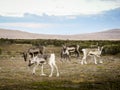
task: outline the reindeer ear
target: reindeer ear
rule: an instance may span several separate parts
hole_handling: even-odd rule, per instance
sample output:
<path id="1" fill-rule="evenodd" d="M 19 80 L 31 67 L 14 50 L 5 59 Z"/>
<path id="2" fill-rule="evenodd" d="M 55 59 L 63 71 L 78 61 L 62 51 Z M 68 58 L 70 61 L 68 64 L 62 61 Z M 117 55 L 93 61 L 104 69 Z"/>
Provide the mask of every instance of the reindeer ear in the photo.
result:
<path id="1" fill-rule="evenodd" d="M 23 52 L 23 55 L 24 61 L 27 61 L 28 55 L 26 52 Z"/>

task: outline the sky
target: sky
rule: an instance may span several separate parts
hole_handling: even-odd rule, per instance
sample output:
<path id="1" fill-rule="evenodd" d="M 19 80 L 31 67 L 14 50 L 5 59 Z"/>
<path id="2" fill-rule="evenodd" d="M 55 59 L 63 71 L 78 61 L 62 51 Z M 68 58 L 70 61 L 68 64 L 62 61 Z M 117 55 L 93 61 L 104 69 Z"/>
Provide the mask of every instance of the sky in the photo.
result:
<path id="1" fill-rule="evenodd" d="M 111 29 L 120 29 L 120 0 L 0 0 L 0 28 L 16 30 L 20 30 L 28 32 L 43 34 L 64 34 L 62 35 L 76 34 L 87 33 L 98 32 Z"/>

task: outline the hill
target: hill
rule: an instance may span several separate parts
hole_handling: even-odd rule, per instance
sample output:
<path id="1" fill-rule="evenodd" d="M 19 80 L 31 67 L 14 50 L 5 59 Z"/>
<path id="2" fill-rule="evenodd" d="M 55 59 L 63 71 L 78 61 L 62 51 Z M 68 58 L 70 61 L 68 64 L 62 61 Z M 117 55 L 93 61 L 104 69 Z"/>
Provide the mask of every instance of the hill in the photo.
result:
<path id="1" fill-rule="evenodd" d="M 90 33 L 83 34 L 69 35 L 57 35 L 43 34 L 39 34 L 26 32 L 17 30 L 0 29 L 0 38 L 16 39 L 58 39 L 67 40 L 65 39 L 74 40 L 120 40 L 120 29 L 114 29 L 100 32 Z"/>

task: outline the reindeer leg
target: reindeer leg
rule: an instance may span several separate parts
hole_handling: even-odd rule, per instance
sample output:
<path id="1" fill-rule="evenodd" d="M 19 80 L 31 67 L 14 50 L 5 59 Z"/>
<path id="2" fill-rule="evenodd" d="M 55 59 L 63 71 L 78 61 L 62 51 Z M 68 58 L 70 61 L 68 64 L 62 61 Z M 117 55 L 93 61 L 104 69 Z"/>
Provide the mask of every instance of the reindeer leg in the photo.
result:
<path id="1" fill-rule="evenodd" d="M 77 58 L 80 58 L 80 53 L 81 52 L 77 51 Z"/>
<path id="2" fill-rule="evenodd" d="M 68 55 L 69 62 L 71 62 L 70 56 Z"/>
<path id="3" fill-rule="evenodd" d="M 87 64 L 87 62 L 86 59 L 84 59 L 84 63 Z M 87 58 L 87 57 L 86 57 Z"/>
<path id="4" fill-rule="evenodd" d="M 81 65 L 83 65 L 84 59 L 84 57 L 81 62 Z"/>
<path id="5" fill-rule="evenodd" d="M 36 64 L 33 69 L 32 74 L 35 75 L 35 71 L 38 66 L 38 64 Z"/>
<path id="6" fill-rule="evenodd" d="M 49 63 L 49 64 L 51 68 L 51 72 L 49 76 L 50 77 L 52 77 L 54 68 L 52 64 L 53 63 Z"/>
<path id="7" fill-rule="evenodd" d="M 94 60 L 95 64 L 97 64 L 96 57 L 94 54 L 93 58 L 94 56 Z"/>
<path id="8" fill-rule="evenodd" d="M 64 58 L 62 57 L 60 60 L 60 62 L 64 63 L 62 62 L 64 62 Z"/>
<path id="9" fill-rule="evenodd" d="M 46 73 L 45 75 L 43 69 L 43 65 L 42 63 L 41 70 L 41 76 L 46 76 Z"/>
<path id="10" fill-rule="evenodd" d="M 56 68 L 57 74 L 56 76 L 59 77 L 59 73 L 57 65 L 55 63 L 52 65 Z"/>
<path id="11" fill-rule="evenodd" d="M 98 54 L 99 62 L 100 63 L 102 64 L 103 62 L 100 58 L 100 56 Z"/>
<path id="12" fill-rule="evenodd" d="M 63 58 L 64 58 L 63 54 L 61 52 L 61 57 L 60 61 L 63 62 Z"/>
<path id="13" fill-rule="evenodd" d="M 87 64 L 86 60 L 87 56 L 85 54 L 82 59 L 81 63 L 83 66 L 84 63 Z"/>

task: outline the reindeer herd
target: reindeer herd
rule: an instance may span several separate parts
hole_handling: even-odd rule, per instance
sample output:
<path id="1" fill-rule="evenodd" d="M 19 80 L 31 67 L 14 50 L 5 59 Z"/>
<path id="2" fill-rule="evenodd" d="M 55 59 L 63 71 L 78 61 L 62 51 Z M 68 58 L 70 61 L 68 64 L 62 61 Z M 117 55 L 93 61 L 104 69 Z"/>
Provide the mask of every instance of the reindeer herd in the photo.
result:
<path id="1" fill-rule="evenodd" d="M 33 47 L 24 52 L 23 53 L 23 57 L 25 61 L 28 61 L 28 65 L 29 67 L 33 65 L 34 65 L 32 72 L 32 74 L 35 74 L 36 69 L 40 64 L 41 68 L 41 76 L 46 76 L 46 74 L 44 72 L 44 64 L 48 64 L 50 66 L 51 70 L 49 77 L 52 77 L 54 71 L 54 67 L 55 68 L 57 72 L 56 76 L 57 76 L 58 78 L 59 74 L 58 68 L 56 64 L 55 53 L 51 52 L 50 54 L 46 54 L 45 51 L 46 48 L 44 46 L 41 46 L 37 47 Z M 80 49 L 80 46 L 78 45 L 66 46 L 68 45 L 63 45 L 61 49 L 60 56 L 61 54 L 61 60 L 60 60 L 61 62 L 68 61 L 70 62 L 71 60 L 71 56 L 74 55 L 76 56 L 79 61 L 79 64 L 80 62 L 83 66 L 83 64 L 87 64 L 87 57 L 89 56 L 93 57 L 95 65 L 96 63 L 97 65 L 97 61 L 98 62 L 96 58 L 98 57 L 99 59 L 99 63 L 103 63 L 104 62 L 100 59 L 103 48 L 103 46 L 101 47 L 97 45 L 93 45 L 89 48 L 86 48 Z M 83 55 L 82 60 L 80 60 L 80 51 L 82 51 Z"/>

